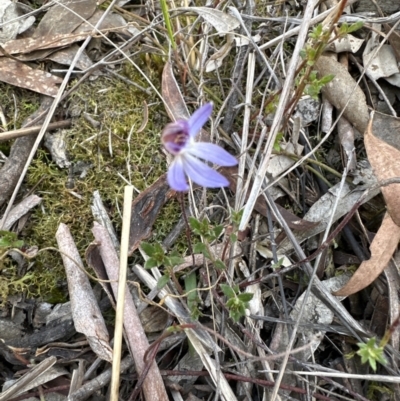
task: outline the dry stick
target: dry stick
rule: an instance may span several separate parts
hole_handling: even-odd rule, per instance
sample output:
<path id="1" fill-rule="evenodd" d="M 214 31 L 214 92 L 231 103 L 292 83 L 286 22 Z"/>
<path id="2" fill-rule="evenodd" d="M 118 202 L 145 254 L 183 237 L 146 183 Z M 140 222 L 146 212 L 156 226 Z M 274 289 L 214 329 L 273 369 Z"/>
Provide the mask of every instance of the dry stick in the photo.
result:
<path id="1" fill-rule="evenodd" d="M 12 195 L 5 211 L 2 219 L 0 222 L 0 229 L 2 229 L 4 223 L 12 207 L 29 167 L 44 136 L 48 128 L 50 122 L 55 112 L 56 108 L 69 81 L 69 79 L 76 64 L 79 59 L 95 33 L 94 29 L 88 36 L 77 52 L 66 74 L 55 98 L 51 106 L 30 153 L 26 163 Z M 105 18 L 109 13 L 117 0 L 113 0 L 96 24 L 95 29 L 97 29 L 103 22 Z"/>
<path id="2" fill-rule="evenodd" d="M 43 126 L 34 126 L 32 127 L 22 128 L 20 129 L 4 132 L 0 134 L 0 142 L 13 139 L 20 137 L 39 133 L 42 127 Z M 47 131 L 54 130 L 62 128 L 67 128 L 71 126 L 72 120 L 64 120 L 62 121 L 54 122 L 48 124 Z"/>
<path id="3" fill-rule="evenodd" d="M 111 388 L 110 401 L 118 401 L 119 392 L 120 367 L 122 344 L 124 311 L 126 283 L 129 240 L 131 213 L 131 208 L 133 196 L 133 186 L 126 186 L 124 192 L 123 224 L 122 229 L 120 255 L 120 264 L 118 284 L 117 304 L 114 337 L 113 358 Z"/>

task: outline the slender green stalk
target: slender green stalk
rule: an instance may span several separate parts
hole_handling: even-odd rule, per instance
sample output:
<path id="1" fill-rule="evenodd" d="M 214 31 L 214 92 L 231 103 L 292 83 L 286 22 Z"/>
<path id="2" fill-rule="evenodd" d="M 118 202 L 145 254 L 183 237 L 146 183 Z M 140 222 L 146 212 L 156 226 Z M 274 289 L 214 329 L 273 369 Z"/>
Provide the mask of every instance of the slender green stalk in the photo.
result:
<path id="1" fill-rule="evenodd" d="M 167 4 L 167 0 L 160 0 L 160 2 L 165 24 L 168 34 L 173 50 L 176 50 L 176 45 L 173 33 L 172 26 L 170 18 L 170 16 Z"/>

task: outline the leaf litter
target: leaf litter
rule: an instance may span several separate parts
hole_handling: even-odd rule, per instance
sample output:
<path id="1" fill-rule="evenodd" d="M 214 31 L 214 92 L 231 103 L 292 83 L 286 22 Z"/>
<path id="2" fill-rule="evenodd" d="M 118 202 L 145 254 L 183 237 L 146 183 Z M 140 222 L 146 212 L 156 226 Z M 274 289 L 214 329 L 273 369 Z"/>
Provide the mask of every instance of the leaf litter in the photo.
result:
<path id="1" fill-rule="evenodd" d="M 284 6 L 247 2 L 214 6 L 180 1 L 164 15 L 157 4 L 133 8 L 126 1 L 108 3 L 85 0 L 49 2 L 38 9 L 35 2 L 16 3 L 6 0 L 0 5 L 0 43 L 1 119 L 5 135 L 24 125 L 26 137 L 2 142 L 0 164 L 0 312 L 0 363 L 5 372 L 0 400 L 55 393 L 67 400 L 100 399 L 109 391 L 111 400 L 155 399 L 188 399 L 254 400 L 311 397 L 324 400 L 349 395 L 355 399 L 379 399 L 382 392 L 398 395 L 399 321 L 399 276 L 397 267 L 399 234 L 399 99 L 395 88 L 398 80 L 398 10 L 383 8 L 365 17 L 361 2 L 353 15 L 344 1 L 315 8 L 311 2 L 298 8 L 288 6 L 286 19 L 280 17 Z M 211 101 L 215 111 L 196 140 L 219 144 L 238 158 L 239 167 L 223 167 L 218 170 L 229 182 L 229 187 L 211 191 L 193 184 L 187 194 L 170 190 L 165 177 L 173 156 L 163 151 L 159 136 L 167 122 L 189 119 L 192 111 Z M 31 160 L 36 134 L 27 129 L 46 121 L 47 141 L 57 140 L 63 158 L 41 146 Z M 129 260 L 125 304 L 118 303 L 118 273 Z M 47 120 L 52 106 L 53 124 L 73 119 L 71 128 L 52 134 Z M 371 347 L 369 365 L 362 364 L 356 343 Z M 123 187 L 128 184 L 137 195 L 124 207 Z M 162 22 L 169 16 L 177 51 Z M 67 74 L 73 74 L 64 93 L 59 88 Z M 306 372 L 315 376 L 303 387 L 301 374 Z M 80 48 L 89 35 L 93 37 L 87 51 Z M 121 225 L 128 207 L 132 216 Z M 355 32 L 351 23 L 364 22 Z M 24 100 L 39 93 L 36 102 Z M 37 291 L 46 282 L 47 292 Z M 288 22 L 299 27 L 287 29 Z"/>

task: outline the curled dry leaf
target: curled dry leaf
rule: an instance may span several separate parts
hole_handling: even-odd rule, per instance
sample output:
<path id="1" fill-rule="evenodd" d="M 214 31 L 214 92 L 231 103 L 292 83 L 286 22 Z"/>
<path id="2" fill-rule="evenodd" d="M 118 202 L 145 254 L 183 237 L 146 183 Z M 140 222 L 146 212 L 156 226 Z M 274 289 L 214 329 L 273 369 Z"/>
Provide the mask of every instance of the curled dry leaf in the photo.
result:
<path id="1" fill-rule="evenodd" d="M 355 293 L 365 288 L 373 282 L 385 268 L 389 262 L 400 240 L 400 227 L 394 223 L 389 214 L 387 212 L 382 223 L 382 224 L 372 242 L 370 247 L 371 257 L 369 260 L 363 262 L 349 281 L 343 288 L 338 291 L 333 293 L 336 296 L 347 296 Z"/>
<path id="2" fill-rule="evenodd" d="M 332 74 L 336 77 L 324 87 L 322 88 L 322 92 L 332 104 L 340 111 L 344 110 L 344 115 L 348 121 L 356 127 L 360 132 L 364 132 L 368 124 L 369 117 L 365 94 L 357 84 L 354 79 L 343 65 L 339 63 L 336 59 L 324 55 L 319 58 L 315 64 L 315 68 L 319 72 L 319 76 L 322 77 Z"/>
<path id="3" fill-rule="evenodd" d="M 372 114 L 368 127 L 365 133 L 365 145 L 369 161 L 378 180 L 383 180 L 396 177 L 400 177 L 400 149 L 399 140 L 394 141 L 392 136 L 388 137 L 388 142 L 385 141 L 386 138 L 381 136 L 380 132 L 380 138 L 374 135 L 375 128 L 375 124 L 373 124 L 374 114 Z M 400 184 L 391 184 L 391 185 L 381 188 L 381 190 L 385 199 L 388 211 L 393 221 L 400 227 Z M 382 124 L 387 125 L 391 123 L 390 119 L 386 118 L 387 124 L 384 119 Z"/>

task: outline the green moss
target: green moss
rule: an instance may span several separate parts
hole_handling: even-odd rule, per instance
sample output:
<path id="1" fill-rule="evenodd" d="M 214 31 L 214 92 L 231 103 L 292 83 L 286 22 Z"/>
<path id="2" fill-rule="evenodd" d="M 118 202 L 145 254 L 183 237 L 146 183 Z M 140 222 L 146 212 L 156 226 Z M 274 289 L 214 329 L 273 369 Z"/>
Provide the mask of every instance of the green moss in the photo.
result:
<path id="1" fill-rule="evenodd" d="M 119 213 L 123 207 L 123 189 L 126 184 L 123 177 L 141 191 L 145 190 L 166 171 L 165 158 L 160 147 L 160 132 L 168 120 L 161 102 L 155 95 L 148 95 L 116 79 L 101 77 L 94 81 L 83 84 L 71 97 L 67 108 L 81 111 L 81 115 L 74 123 L 73 128 L 67 131 L 66 140 L 70 160 L 73 164 L 82 163 L 92 166 L 85 177 L 74 175 L 67 169 L 61 169 L 52 162 L 49 152 L 44 148 L 39 150 L 29 170 L 26 183 L 29 188 L 35 187 L 35 193 L 43 198 L 42 205 L 34 210 L 25 231 L 25 238 L 29 241 L 29 245 L 35 245 L 42 249 L 46 247 L 56 247 L 55 234 L 60 222 L 65 223 L 70 229 L 79 251 L 82 256 L 93 238 L 91 230 L 94 220 L 90 209 L 93 191 L 98 190 L 113 222 L 118 232 L 121 225 L 121 217 Z M 65 275 L 60 255 L 56 252 L 44 252 L 37 257 L 33 268 L 21 285 L 17 280 L 14 289 L 28 291 L 31 296 L 39 296 L 50 299 L 60 298 L 60 284 L 65 283 Z M 180 214 L 179 203 L 169 202 L 162 211 L 154 228 L 154 238 L 160 242 L 173 227 Z M 123 71 L 129 79 L 144 87 L 148 86 L 142 77 L 130 66 L 126 66 Z M 148 122 L 145 129 L 140 133 L 136 132 L 143 123 L 145 102 L 150 105 Z M 94 128 L 85 117 L 85 113 L 101 124 Z M 158 72 L 149 78 L 154 82 L 160 82 Z"/>

